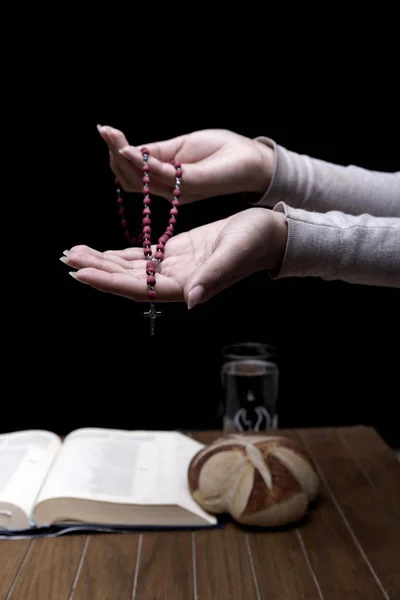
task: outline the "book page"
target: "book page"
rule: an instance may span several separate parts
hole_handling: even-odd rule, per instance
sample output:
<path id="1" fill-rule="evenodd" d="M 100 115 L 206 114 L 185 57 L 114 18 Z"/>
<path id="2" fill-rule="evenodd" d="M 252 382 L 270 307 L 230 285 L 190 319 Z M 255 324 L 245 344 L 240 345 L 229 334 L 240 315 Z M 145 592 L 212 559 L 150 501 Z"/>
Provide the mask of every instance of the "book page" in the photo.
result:
<path id="1" fill-rule="evenodd" d="M 54 463 L 38 499 L 38 503 L 53 498 L 76 498 L 128 504 L 181 505 L 182 495 L 187 493 L 185 481 L 188 461 L 195 452 L 202 448 L 201 444 L 174 432 L 129 431 L 86 428 L 77 430 L 66 437 L 62 450 Z M 184 461 L 182 457 L 182 449 L 188 441 L 190 450 L 186 452 Z"/>
<path id="2" fill-rule="evenodd" d="M 11 523 L 14 527 L 15 516 L 13 507 L 18 507 L 30 520 L 37 495 L 49 469 L 55 457 L 61 446 L 61 440 L 54 433 L 38 430 L 25 431 L 9 433 L 0 435 L 0 528 L 10 528 Z"/>

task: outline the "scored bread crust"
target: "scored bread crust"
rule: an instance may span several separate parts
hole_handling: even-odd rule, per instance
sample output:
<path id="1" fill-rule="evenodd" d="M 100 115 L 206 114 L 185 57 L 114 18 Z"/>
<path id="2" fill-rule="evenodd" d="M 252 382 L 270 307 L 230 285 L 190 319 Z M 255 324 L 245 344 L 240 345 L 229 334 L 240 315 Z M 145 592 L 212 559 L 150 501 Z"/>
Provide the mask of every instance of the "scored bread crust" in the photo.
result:
<path id="1" fill-rule="evenodd" d="M 280 436 L 231 434 L 216 440 L 199 451 L 191 460 L 188 471 L 188 485 L 193 498 L 207 511 L 213 513 L 228 513 L 239 523 L 257 526 L 278 526 L 296 522 L 306 514 L 310 502 L 316 498 L 319 488 L 319 479 L 314 465 L 309 455 L 300 444 L 290 438 Z"/>

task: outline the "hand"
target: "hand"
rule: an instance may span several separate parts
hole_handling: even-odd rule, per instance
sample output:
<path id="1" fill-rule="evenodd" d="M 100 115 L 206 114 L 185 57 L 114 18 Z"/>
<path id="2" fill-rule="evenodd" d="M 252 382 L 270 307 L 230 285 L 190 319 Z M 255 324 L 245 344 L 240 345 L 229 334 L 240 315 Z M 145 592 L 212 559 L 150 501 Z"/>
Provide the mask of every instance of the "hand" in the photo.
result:
<path id="1" fill-rule="evenodd" d="M 287 237 L 287 228 L 284 215 L 262 208 L 252 208 L 227 218 L 180 234 L 168 240 L 160 272 L 156 274 L 156 283 L 157 301 L 166 302 L 186 301 L 190 309 L 200 302 L 205 302 L 219 292 L 257 271 L 279 269 L 283 258 Z M 71 273 L 77 280 L 101 291 L 121 295 L 140 302 L 147 301 L 147 290 L 145 268 L 146 262 L 141 248 L 134 248 L 117 251 L 100 252 L 85 246 L 75 246 L 61 260 L 79 271 Z"/>
<path id="2" fill-rule="evenodd" d="M 139 149 L 146 145 L 150 152 L 149 164 L 151 181 L 150 188 L 155 195 L 172 200 L 172 191 L 175 181 L 175 170 L 170 163 L 174 160 L 181 162 L 183 167 L 182 192 L 181 203 L 188 203 L 207 198 L 234 193 L 249 192 L 263 193 L 268 188 L 273 172 L 274 152 L 269 146 L 227 130 L 213 129 L 198 131 L 167 140 L 153 143 L 147 143 L 137 147 L 129 146 L 126 138 L 123 133 L 110 127 L 99 127 L 99 133 L 108 145 L 110 152 L 110 166 L 126 192 L 139 192 L 142 188 L 141 177 L 142 155 Z"/>

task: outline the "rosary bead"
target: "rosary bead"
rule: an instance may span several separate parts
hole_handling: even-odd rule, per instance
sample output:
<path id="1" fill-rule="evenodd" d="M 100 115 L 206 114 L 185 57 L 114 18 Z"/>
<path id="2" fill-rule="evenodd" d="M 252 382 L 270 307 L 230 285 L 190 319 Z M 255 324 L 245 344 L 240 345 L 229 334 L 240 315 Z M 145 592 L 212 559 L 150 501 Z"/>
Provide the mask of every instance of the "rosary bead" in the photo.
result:
<path id="1" fill-rule="evenodd" d="M 151 210 L 147 207 L 143 209 L 142 214 L 142 215 L 146 216 L 151 215 Z"/>
<path id="2" fill-rule="evenodd" d="M 151 249 L 147 248 L 144 249 L 144 254 L 146 257 L 151 256 Z"/>
<path id="3" fill-rule="evenodd" d="M 158 245 L 157 243 L 156 250 L 159 251 L 164 252 L 165 246 L 163 243 L 159 243 Z"/>
<path id="4" fill-rule="evenodd" d="M 157 295 L 155 291 L 156 290 L 148 290 L 148 296 L 151 301 L 154 301 L 155 300 Z"/>
<path id="5" fill-rule="evenodd" d="M 154 275 L 156 271 L 154 264 L 152 262 L 148 262 L 146 268 L 146 274 L 149 275 Z M 149 266 L 150 265 L 152 266 Z"/>
<path id="6" fill-rule="evenodd" d="M 143 229 L 144 234 L 145 233 L 149 233 L 150 235 L 151 231 L 152 231 L 150 226 L 146 225 Z"/>
<path id="7" fill-rule="evenodd" d="M 155 258 L 161 260 L 164 258 L 164 253 L 160 251 L 158 251 L 157 253 L 156 251 Z"/>
<path id="8" fill-rule="evenodd" d="M 148 197 L 147 197 L 143 199 L 143 203 L 146 207 L 146 205 L 151 205 L 151 199 Z"/>
<path id="9" fill-rule="evenodd" d="M 147 164 L 146 164 L 144 165 L 143 165 L 141 169 L 143 171 L 141 172 L 147 173 L 149 170 L 149 168 Z"/>
<path id="10" fill-rule="evenodd" d="M 179 188 L 175 188 L 173 191 L 173 195 L 176 197 L 179 197 L 181 194 L 181 190 Z"/>
<path id="11" fill-rule="evenodd" d="M 142 182 L 143 184 L 147 184 L 151 181 L 150 180 L 149 176 L 146 175 L 142 177 Z"/>
<path id="12" fill-rule="evenodd" d="M 177 168 L 176 171 L 176 177 L 178 178 L 182 177 L 182 170 L 179 168 Z"/>
<path id="13" fill-rule="evenodd" d="M 154 275 L 149 275 L 147 278 L 147 285 L 152 286 L 154 286 L 156 283 L 156 279 Z"/>
<path id="14" fill-rule="evenodd" d="M 172 216 L 169 220 L 169 222 L 168 220 L 169 224 L 175 225 L 176 224 L 176 220 L 174 216 Z"/>
<path id="15" fill-rule="evenodd" d="M 145 147 L 144 146 L 141 150 L 142 154 L 149 154 L 149 150 Z"/>
<path id="16" fill-rule="evenodd" d="M 151 219 L 148 217 L 146 217 L 142 219 L 142 224 L 145 225 L 151 225 Z"/>
<path id="17" fill-rule="evenodd" d="M 171 209 L 170 212 L 171 215 L 174 216 L 178 215 L 178 211 L 179 212 L 177 208 L 176 209 L 175 207 Z"/>
<path id="18" fill-rule="evenodd" d="M 119 215 L 122 216 L 125 214 L 125 211 L 123 207 L 121 207 L 118 211 Z"/>
<path id="19" fill-rule="evenodd" d="M 123 203 L 123 198 L 119 196 L 117 199 L 117 203 L 118 205 L 122 205 Z"/>
<path id="20" fill-rule="evenodd" d="M 180 203 L 179 200 L 175 199 L 172 201 L 172 205 L 175 207 L 179 207 Z"/>
<path id="21" fill-rule="evenodd" d="M 143 190 L 142 190 L 144 194 L 148 194 L 150 193 L 150 189 L 146 184 L 143 188 Z"/>
<path id="22" fill-rule="evenodd" d="M 121 221 L 121 225 L 125 230 L 127 227 L 128 223 L 126 219 L 122 219 Z"/>

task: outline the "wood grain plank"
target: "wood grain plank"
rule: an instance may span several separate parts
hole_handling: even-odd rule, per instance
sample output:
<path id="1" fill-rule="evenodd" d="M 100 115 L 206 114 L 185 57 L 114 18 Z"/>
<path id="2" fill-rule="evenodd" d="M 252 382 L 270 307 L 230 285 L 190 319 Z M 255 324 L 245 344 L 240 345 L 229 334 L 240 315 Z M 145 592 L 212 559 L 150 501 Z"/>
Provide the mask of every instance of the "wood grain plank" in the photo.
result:
<path id="1" fill-rule="evenodd" d="M 389 598 L 400 593 L 400 525 L 395 516 L 388 507 L 378 490 L 367 479 L 341 441 L 338 430 L 332 429 L 324 431 L 309 430 L 301 434 L 306 446 L 324 474 L 326 482 L 338 505 L 343 519 L 348 523 L 372 572 Z"/>
<path id="2" fill-rule="evenodd" d="M 249 533 L 248 539 L 256 577 L 261 598 L 268 598 L 268 600 L 297 600 L 301 599 L 314 600 L 321 600 L 321 596 L 306 554 L 300 542 L 295 528 L 277 530 L 267 530 Z"/>
<path id="3" fill-rule="evenodd" d="M 24 559 L 31 548 L 33 541 L 29 540 L 0 540 L 0 600 L 5 600 L 22 564 Z"/>
<path id="4" fill-rule="evenodd" d="M 62 538 L 48 538 L 36 539 L 10 596 L 10 600 L 68 600 L 80 560 L 85 542 L 86 536 L 80 535 Z"/>
<path id="5" fill-rule="evenodd" d="M 193 599 L 195 590 L 194 567 L 192 544 L 192 533 L 185 531 L 161 531 L 157 532 L 147 532 L 143 534 L 142 542 L 138 562 L 138 570 L 135 576 L 135 591 L 132 600 L 162 600 Z"/>
<path id="6" fill-rule="evenodd" d="M 267 530 L 259 532 L 251 532 L 246 535 L 246 529 L 232 526 L 232 530 L 228 528 L 221 532 L 208 532 L 196 533 L 196 547 L 203 542 L 203 546 L 207 546 L 207 553 L 197 552 L 199 598 L 254 598 L 266 598 L 273 600 L 298 600 L 304 598 L 308 600 L 320 600 L 321 596 L 304 548 L 294 528 L 282 531 Z M 218 431 L 210 431 L 193 435 L 201 442 L 209 443 L 221 435 Z M 269 431 L 268 435 L 285 435 L 280 431 Z M 212 585 L 220 592 L 213 595 L 209 593 Z M 213 550 L 213 539 L 218 540 L 218 551 Z M 229 575 L 226 571 L 228 561 L 233 561 L 229 568 Z M 225 538 L 229 532 L 229 543 Z M 232 596 L 227 593 L 228 588 L 231 592 Z M 200 590 L 204 591 L 202 596 Z"/>
<path id="7" fill-rule="evenodd" d="M 197 576 L 197 590 L 199 599 L 223 599 L 228 598 L 232 600 L 257 600 L 258 596 L 252 572 L 252 566 L 246 544 L 245 532 L 239 530 L 232 523 L 223 530 L 203 531 L 195 533 Z"/>
<path id="8" fill-rule="evenodd" d="M 340 436 L 348 450 L 356 461 L 360 469 L 365 473 L 371 484 L 377 487 L 385 498 L 398 520 L 400 520 L 400 462 L 395 455 L 392 449 L 388 447 L 384 441 L 374 429 L 367 427 L 356 427 L 342 428 L 339 433 Z"/>
<path id="9" fill-rule="evenodd" d="M 210 430 L 211 431 L 191 432 L 191 437 L 206 445 L 211 443 L 218 438 L 222 436 L 222 434 L 220 431 Z"/>
<path id="10" fill-rule="evenodd" d="M 335 503 L 329 490 L 324 483 L 323 477 L 321 477 L 321 490 L 318 500 L 309 510 L 306 519 L 299 524 L 299 531 L 306 550 L 311 568 L 318 582 L 324 600 L 337 600 L 342 598 L 348 600 L 381 600 L 387 597 L 371 571 L 369 564 L 360 550 Z M 300 429 L 285 431 L 285 435 L 303 444 L 304 448 L 308 451 L 308 447 L 303 438 L 305 434 L 315 430 Z M 327 429 L 319 429 L 319 434 L 326 437 Z M 316 464 L 323 476 L 326 471 L 321 471 L 319 464 L 315 459 Z M 323 450 L 317 455 L 320 459 Z"/>
<path id="11" fill-rule="evenodd" d="M 120 600 L 131 600 L 132 596 L 139 535 L 134 533 L 131 534 L 108 534 L 91 536 L 88 544 L 75 581 L 73 593 L 70 600 L 87 600 L 92 598 L 98 600 L 112 600 L 116 598 Z"/>

